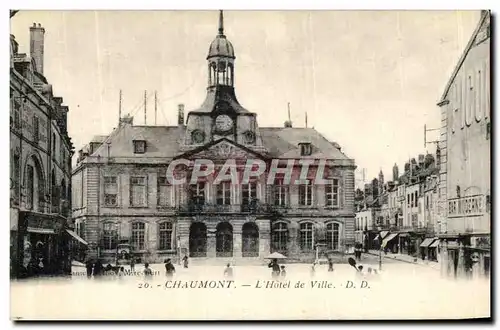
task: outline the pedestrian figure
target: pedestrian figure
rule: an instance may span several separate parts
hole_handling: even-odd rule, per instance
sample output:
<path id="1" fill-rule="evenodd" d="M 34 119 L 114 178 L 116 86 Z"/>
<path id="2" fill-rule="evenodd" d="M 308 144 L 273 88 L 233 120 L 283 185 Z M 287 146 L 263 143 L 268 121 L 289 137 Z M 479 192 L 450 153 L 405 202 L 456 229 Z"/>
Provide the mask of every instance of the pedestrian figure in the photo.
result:
<path id="1" fill-rule="evenodd" d="M 316 269 L 316 261 L 314 261 L 311 267 L 310 273 L 312 277 L 315 275 Z"/>
<path id="2" fill-rule="evenodd" d="M 145 281 L 149 281 L 147 280 L 151 279 L 152 275 L 152 271 L 149 267 L 149 263 L 145 263 L 145 267 L 144 271 Z"/>
<path id="3" fill-rule="evenodd" d="M 355 259 L 359 261 L 359 243 L 357 243 L 356 242 L 354 251 L 355 255 Z"/>
<path id="4" fill-rule="evenodd" d="M 44 264 L 43 259 L 45 258 L 41 257 L 37 260 L 39 261 L 38 264 L 39 273 L 42 274 L 44 274 Z"/>
<path id="5" fill-rule="evenodd" d="M 181 260 L 183 260 L 183 264 L 184 268 L 188 268 L 188 259 L 187 255 Z"/>
<path id="6" fill-rule="evenodd" d="M 277 279 L 279 277 L 280 271 L 280 267 L 278 263 L 277 259 L 273 259 L 268 265 L 268 268 L 272 268 L 272 277 L 273 279 Z"/>
<path id="7" fill-rule="evenodd" d="M 173 264 L 171 263 L 171 259 L 166 259 L 165 262 L 166 276 L 170 278 L 173 277 L 173 276 L 175 272 L 175 268 Z"/>
<path id="8" fill-rule="evenodd" d="M 356 275 L 356 279 L 357 278 L 363 279 L 365 277 L 363 273 L 363 266 L 361 265 L 359 265 L 357 269 Z"/>
<path id="9" fill-rule="evenodd" d="M 87 278 L 90 279 L 92 277 L 93 267 L 94 266 L 92 260 L 90 259 L 88 259 L 86 263 L 86 270 Z"/>
<path id="10" fill-rule="evenodd" d="M 230 265 L 229 262 L 224 270 L 224 276 L 228 278 L 232 278 L 233 276 L 233 270 Z"/>
<path id="11" fill-rule="evenodd" d="M 328 260 L 328 272 L 332 272 L 334 271 L 333 266 L 333 261 L 330 257 Z"/>
<path id="12" fill-rule="evenodd" d="M 281 267 L 280 277 L 284 279 L 286 276 L 286 272 L 285 267 L 283 264 Z"/>
<path id="13" fill-rule="evenodd" d="M 94 266 L 94 270 L 93 273 L 94 277 L 98 277 L 102 274 L 103 268 L 103 266 L 100 260 L 97 260 Z"/>
<path id="14" fill-rule="evenodd" d="M 124 278 L 125 274 L 125 272 L 124 267 L 120 267 L 117 273 L 118 279 L 121 280 Z"/>
<path id="15" fill-rule="evenodd" d="M 132 256 L 130 259 L 130 264 L 131 272 L 134 272 L 135 270 L 135 258 Z"/>

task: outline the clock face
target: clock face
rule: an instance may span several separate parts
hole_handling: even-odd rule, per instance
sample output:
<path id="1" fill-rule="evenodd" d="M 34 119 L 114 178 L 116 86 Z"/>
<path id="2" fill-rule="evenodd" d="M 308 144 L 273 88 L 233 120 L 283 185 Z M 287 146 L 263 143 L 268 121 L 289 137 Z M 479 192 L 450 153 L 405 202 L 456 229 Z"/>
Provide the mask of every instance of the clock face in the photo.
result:
<path id="1" fill-rule="evenodd" d="M 216 117 L 215 122 L 215 126 L 217 130 L 222 131 L 224 132 L 229 130 L 232 128 L 233 122 L 231 118 L 229 116 L 225 115 L 220 115 Z"/>

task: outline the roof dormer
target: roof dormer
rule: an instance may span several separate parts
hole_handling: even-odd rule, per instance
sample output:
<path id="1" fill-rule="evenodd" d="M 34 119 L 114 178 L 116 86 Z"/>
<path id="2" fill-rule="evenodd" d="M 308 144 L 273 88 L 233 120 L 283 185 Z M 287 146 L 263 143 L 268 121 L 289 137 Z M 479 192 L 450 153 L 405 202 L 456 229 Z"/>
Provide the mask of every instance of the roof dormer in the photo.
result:
<path id="1" fill-rule="evenodd" d="M 301 156 L 310 156 L 312 153 L 312 144 L 309 142 L 303 142 L 299 143 L 299 144 Z"/>
<path id="2" fill-rule="evenodd" d="M 145 140 L 133 140 L 134 154 L 144 154 L 146 151 L 147 144 Z"/>

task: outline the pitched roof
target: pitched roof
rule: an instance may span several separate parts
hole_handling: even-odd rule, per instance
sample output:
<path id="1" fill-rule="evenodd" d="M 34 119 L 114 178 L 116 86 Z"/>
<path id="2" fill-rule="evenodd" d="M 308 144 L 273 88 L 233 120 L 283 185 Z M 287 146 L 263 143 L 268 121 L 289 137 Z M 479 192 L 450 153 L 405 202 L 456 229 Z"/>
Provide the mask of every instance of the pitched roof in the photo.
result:
<path id="1" fill-rule="evenodd" d="M 109 135 L 97 135 L 93 137 L 90 142 L 92 143 L 94 142 L 99 143 L 103 143 L 107 140 L 108 136 Z"/>
<path id="2" fill-rule="evenodd" d="M 330 142 L 322 135 L 313 128 L 293 128 L 271 127 L 259 127 L 264 146 L 268 149 L 270 157 L 295 159 L 300 158 L 325 159 L 350 159 L 335 146 L 339 144 Z M 302 156 L 299 143 L 308 142 L 312 144 L 313 149 L 311 156 Z"/>
<path id="3" fill-rule="evenodd" d="M 129 157 L 144 158 L 145 154 L 135 154 L 132 144 L 134 140 L 145 140 L 147 144 L 146 157 L 161 157 L 172 158 L 179 153 L 179 147 L 184 136 L 184 127 L 180 126 L 138 126 L 124 125 L 119 129 L 115 129 L 111 134 L 107 142 L 111 145 L 109 157 Z M 101 146 L 93 155 L 95 156 L 99 155 L 103 157 L 107 156 L 107 151 L 105 146 Z"/>
<path id="4" fill-rule="evenodd" d="M 237 99 L 235 92 L 233 87 L 229 86 L 214 86 L 208 88 L 206 96 L 204 101 L 200 107 L 188 113 L 188 117 L 192 114 L 206 113 L 210 113 L 215 110 L 218 103 L 224 103 L 237 113 L 251 113 L 241 105 Z"/>
<path id="5" fill-rule="evenodd" d="M 478 34 L 484 24 L 489 24 L 490 11 L 481 11 L 481 17 L 477 26 L 469 40 L 467 45 L 464 50 L 447 83 L 444 91 L 438 103 L 438 105 L 445 101 L 447 97 L 449 91 L 460 69 L 473 45 Z"/>
<path id="6" fill-rule="evenodd" d="M 185 126 L 140 126 L 124 125 L 119 129 L 115 129 L 109 136 L 96 136 L 91 141 L 103 143 L 91 156 L 108 157 L 108 151 L 103 142 L 110 142 L 109 157 L 134 158 L 156 157 L 173 158 L 181 155 L 185 152 L 182 147 L 185 130 Z M 264 146 L 268 151 L 267 157 L 289 159 L 307 158 L 316 159 L 350 160 L 338 147 L 337 143 L 329 141 L 313 128 L 296 128 L 266 127 L 259 128 Z M 145 154 L 134 154 L 133 140 L 145 140 L 147 145 Z M 302 157 L 299 143 L 308 142 L 312 144 L 312 155 Z M 204 148 L 210 145 L 210 143 L 197 149 Z"/>

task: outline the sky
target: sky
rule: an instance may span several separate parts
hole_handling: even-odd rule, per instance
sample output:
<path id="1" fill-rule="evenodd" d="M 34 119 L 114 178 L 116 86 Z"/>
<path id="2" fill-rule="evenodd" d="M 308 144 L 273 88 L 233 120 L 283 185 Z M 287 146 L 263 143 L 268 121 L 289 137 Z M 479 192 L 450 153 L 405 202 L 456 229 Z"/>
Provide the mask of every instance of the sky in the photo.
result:
<path id="1" fill-rule="evenodd" d="M 439 109 L 436 104 L 480 17 L 479 11 L 224 11 L 225 34 L 235 48 L 235 87 L 238 100 L 247 110 L 257 113 L 259 127 L 282 126 L 287 117 L 287 105 L 289 101 L 294 128 L 305 126 L 305 112 L 308 117 L 308 126 L 313 127 L 330 140 L 339 143 L 347 156 L 354 158 L 357 165 L 357 186 L 361 183 L 363 168 L 367 181 L 376 176 L 382 168 L 387 180 L 392 178 L 392 166 L 397 163 L 401 171 L 409 158 L 425 152 L 436 152 L 433 144 L 424 149 L 424 126 L 437 129 L 440 124 Z M 20 46 L 19 52 L 29 53 L 29 28 L 35 21 L 45 27 L 44 74 L 53 86 L 54 94 L 61 96 L 69 107 L 68 130 L 77 151 L 95 135 L 108 135 L 118 122 L 119 91 L 122 90 L 122 114 L 134 114 L 134 124 L 144 124 L 144 93 L 147 89 L 147 125 L 155 125 L 154 90 L 158 96 L 156 125 L 173 125 L 177 123 L 177 104 L 184 103 L 187 111 L 196 109 L 204 100 L 207 83 L 206 58 L 209 46 L 217 33 L 218 11 L 21 11 L 10 20 L 11 30 Z M 430 132 L 427 140 L 435 140 L 438 135 Z"/>

